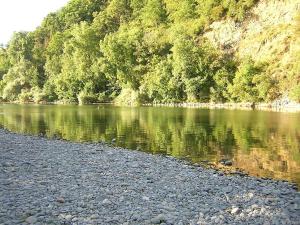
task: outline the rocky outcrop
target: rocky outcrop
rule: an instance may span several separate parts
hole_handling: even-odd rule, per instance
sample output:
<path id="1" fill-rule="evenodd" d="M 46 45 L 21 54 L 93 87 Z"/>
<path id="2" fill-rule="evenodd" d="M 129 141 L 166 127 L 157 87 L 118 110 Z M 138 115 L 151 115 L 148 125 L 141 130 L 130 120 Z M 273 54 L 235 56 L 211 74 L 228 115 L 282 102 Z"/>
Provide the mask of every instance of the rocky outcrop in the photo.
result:
<path id="1" fill-rule="evenodd" d="M 266 57 L 281 52 L 281 47 L 284 52 L 288 51 L 289 44 L 297 37 L 294 34 L 295 17 L 299 13 L 300 7 L 300 0 L 262 0 L 249 12 L 246 19 L 241 23 L 236 22 L 231 19 L 215 22 L 211 24 L 209 31 L 205 33 L 204 37 L 208 38 L 215 46 L 227 51 L 233 52 L 238 56 L 242 58 L 251 56 L 256 59 L 262 60 Z"/>
<path id="2" fill-rule="evenodd" d="M 231 54 L 237 59 L 242 61 L 245 59 L 251 58 L 255 62 L 266 64 L 266 74 L 276 80 L 280 83 L 278 88 L 282 96 L 290 96 L 291 87 L 300 82 L 300 77 L 299 65 L 300 45 L 300 35 L 296 33 L 296 27 L 300 25 L 296 18 L 300 16 L 300 0 L 260 0 L 257 5 L 248 12 L 244 21 L 240 23 L 236 22 L 231 19 L 228 19 L 212 23 L 209 30 L 203 36 L 210 40 L 215 47 L 221 49 L 224 53 Z"/>

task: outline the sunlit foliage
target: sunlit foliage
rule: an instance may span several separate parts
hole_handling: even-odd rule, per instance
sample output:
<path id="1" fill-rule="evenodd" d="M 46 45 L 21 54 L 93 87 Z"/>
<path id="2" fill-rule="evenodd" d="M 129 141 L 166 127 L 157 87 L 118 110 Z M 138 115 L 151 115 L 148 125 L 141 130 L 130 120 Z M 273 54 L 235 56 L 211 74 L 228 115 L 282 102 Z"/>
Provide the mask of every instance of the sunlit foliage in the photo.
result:
<path id="1" fill-rule="evenodd" d="M 243 21 L 247 16 L 248 10 L 255 5 L 256 0 L 72 0 L 66 6 L 54 13 L 49 14 L 35 31 L 27 33 L 23 32 L 15 33 L 7 47 L 0 49 L 0 92 L 2 99 L 9 101 L 53 101 L 86 103 L 111 101 L 128 102 L 135 100 L 139 102 L 205 102 L 248 101 L 252 102 L 263 101 L 271 101 L 280 95 L 277 86 L 278 82 L 264 73 L 264 65 L 257 65 L 248 61 L 240 61 L 232 55 L 227 55 L 214 48 L 202 35 L 212 22 L 230 17 L 236 21 Z M 299 82 L 291 95 L 297 98 L 299 91 Z"/>

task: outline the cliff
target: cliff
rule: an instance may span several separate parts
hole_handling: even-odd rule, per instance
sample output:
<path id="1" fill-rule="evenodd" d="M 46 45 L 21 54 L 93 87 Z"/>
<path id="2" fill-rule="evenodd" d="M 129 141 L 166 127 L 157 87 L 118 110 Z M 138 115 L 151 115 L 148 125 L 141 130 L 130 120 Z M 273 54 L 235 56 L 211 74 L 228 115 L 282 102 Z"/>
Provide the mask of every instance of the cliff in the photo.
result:
<path id="1" fill-rule="evenodd" d="M 258 63 L 262 63 L 267 65 L 267 70 L 268 75 L 277 80 L 281 80 L 279 87 L 280 91 L 283 95 L 280 97 L 286 98 L 290 91 L 290 87 L 300 82 L 300 39 L 299 26 L 300 4 L 300 0 L 261 0 L 249 11 L 246 19 L 242 22 L 236 22 L 231 19 L 224 20 L 212 23 L 209 30 L 203 36 L 208 38 L 215 46 L 224 52 L 232 54 L 241 61 L 249 57 Z"/>

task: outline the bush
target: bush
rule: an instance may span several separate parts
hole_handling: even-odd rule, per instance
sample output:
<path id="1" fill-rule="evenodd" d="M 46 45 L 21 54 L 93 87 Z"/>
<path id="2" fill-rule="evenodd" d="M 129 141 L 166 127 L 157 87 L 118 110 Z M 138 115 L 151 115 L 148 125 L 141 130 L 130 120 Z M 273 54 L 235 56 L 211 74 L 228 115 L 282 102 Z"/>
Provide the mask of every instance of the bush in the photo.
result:
<path id="1" fill-rule="evenodd" d="M 214 82 L 214 86 L 210 88 L 210 101 L 219 103 L 220 102 L 224 102 L 230 98 L 230 94 L 228 92 L 228 87 L 232 81 L 234 74 L 224 68 L 222 68 L 214 74 L 213 78 Z"/>
<path id="2" fill-rule="evenodd" d="M 22 90 L 20 95 L 19 96 L 19 102 L 24 103 L 32 102 L 33 101 L 33 97 L 31 92 L 27 90 Z"/>
<path id="3" fill-rule="evenodd" d="M 10 101 L 14 101 L 18 99 L 18 95 L 21 93 L 22 87 L 22 81 L 19 79 L 17 79 L 13 81 L 7 83 L 3 89 L 3 94 L 2 96 L 4 100 Z"/>
<path id="4" fill-rule="evenodd" d="M 36 88 L 31 90 L 33 96 L 33 100 L 36 104 L 37 103 L 47 102 L 48 97 L 47 96 L 42 90 Z"/>
<path id="5" fill-rule="evenodd" d="M 109 102 L 109 97 L 105 95 L 107 94 L 104 92 L 103 92 L 98 94 L 98 98 L 97 99 L 99 103 L 104 103 Z"/>
<path id="6" fill-rule="evenodd" d="M 249 59 L 243 62 L 242 62 L 237 71 L 233 80 L 233 84 L 228 86 L 229 93 L 230 93 L 233 100 L 240 102 L 258 102 L 264 100 L 262 96 L 260 95 L 264 95 L 268 93 L 269 84 L 267 88 L 263 88 L 267 90 L 258 90 L 257 86 L 257 82 L 259 82 L 259 77 L 261 77 L 264 71 L 263 65 L 257 64 L 255 64 L 253 60 Z"/>
<path id="7" fill-rule="evenodd" d="M 298 84 L 298 85 L 291 89 L 290 94 L 289 92 L 289 97 L 293 100 L 299 103 L 300 103 L 300 84 Z"/>
<path id="8" fill-rule="evenodd" d="M 81 105 L 94 103 L 98 102 L 98 99 L 96 95 L 94 94 L 90 94 L 83 91 L 82 91 L 78 94 L 77 99 L 78 97 L 78 103 Z"/>
<path id="9" fill-rule="evenodd" d="M 253 82 L 255 85 L 254 90 L 255 88 L 258 95 L 258 99 L 265 102 L 270 102 L 276 99 L 280 96 L 279 91 L 278 85 L 278 81 L 270 76 L 270 75 L 264 72 L 264 73 L 254 75 L 253 78 Z"/>
<path id="10" fill-rule="evenodd" d="M 114 101 L 115 104 L 120 105 L 124 105 L 135 106 L 140 104 L 141 103 L 140 99 L 140 95 L 139 95 L 138 91 L 135 91 L 129 88 L 126 88 L 122 90 L 120 94 Z"/>
<path id="11" fill-rule="evenodd" d="M 57 94 L 55 92 L 55 86 L 51 81 L 47 81 L 44 86 L 43 91 L 44 96 L 43 96 L 45 101 L 49 102 L 53 102 L 57 100 L 58 98 Z"/>

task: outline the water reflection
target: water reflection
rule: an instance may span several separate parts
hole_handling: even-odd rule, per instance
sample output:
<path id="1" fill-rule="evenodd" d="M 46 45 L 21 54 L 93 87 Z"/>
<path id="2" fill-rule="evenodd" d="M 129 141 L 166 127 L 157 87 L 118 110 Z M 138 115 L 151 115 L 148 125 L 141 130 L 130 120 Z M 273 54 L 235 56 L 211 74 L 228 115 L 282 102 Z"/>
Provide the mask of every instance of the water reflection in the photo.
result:
<path id="1" fill-rule="evenodd" d="M 300 113 L 285 113 L 254 111 L 222 110 L 210 110 L 202 109 L 138 107 L 134 108 L 106 106 L 60 106 L 54 105 L 50 106 L 18 105 L 0 105 L 0 124 L 11 131 L 34 134 L 41 134 L 51 137 L 57 136 L 67 140 L 80 141 L 110 141 L 115 138 L 116 145 L 132 149 L 138 149 L 149 152 L 167 154 L 178 157 L 184 157 L 194 162 L 198 162 L 202 160 L 218 161 L 222 158 L 230 158 L 234 160 L 234 166 L 242 168 L 254 175 L 266 176 L 291 180 L 300 184 Z"/>

